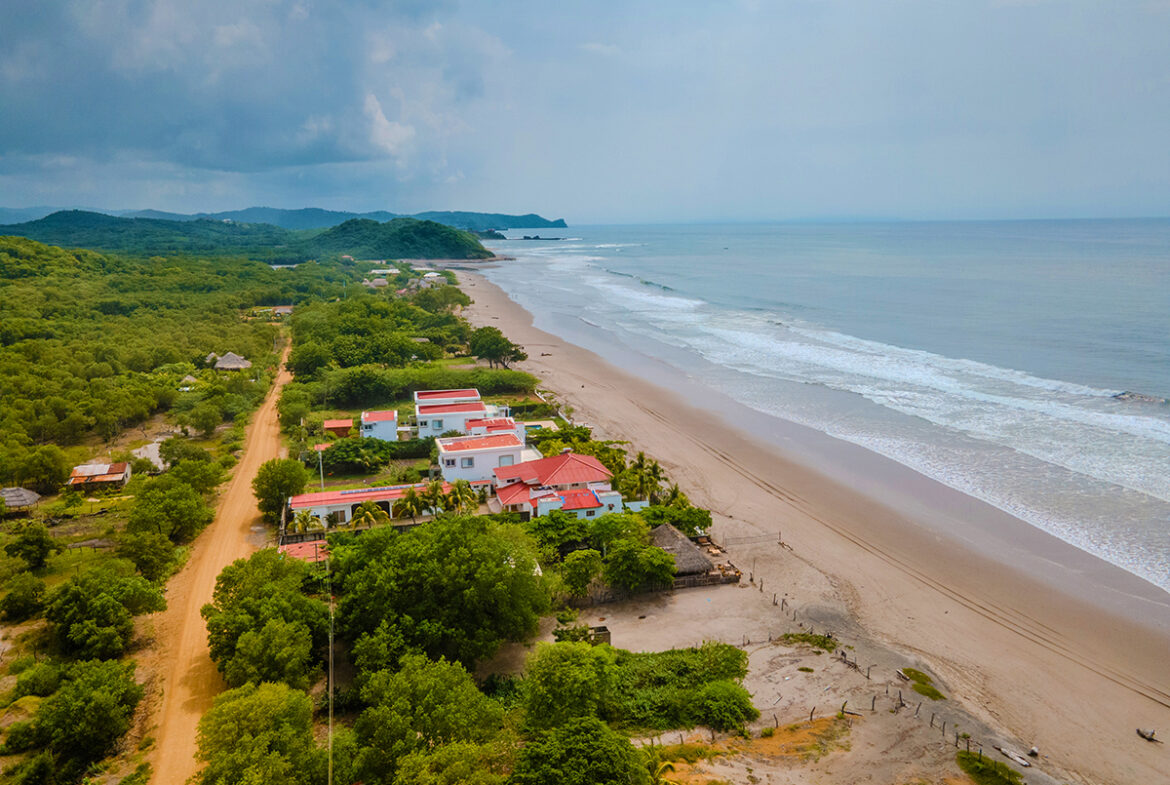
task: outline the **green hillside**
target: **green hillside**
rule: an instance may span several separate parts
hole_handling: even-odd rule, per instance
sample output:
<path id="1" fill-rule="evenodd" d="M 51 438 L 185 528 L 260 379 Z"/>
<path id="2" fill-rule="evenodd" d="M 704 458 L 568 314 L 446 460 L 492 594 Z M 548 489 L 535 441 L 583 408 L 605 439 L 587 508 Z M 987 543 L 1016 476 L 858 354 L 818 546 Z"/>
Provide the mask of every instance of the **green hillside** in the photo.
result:
<path id="1" fill-rule="evenodd" d="M 347 254 L 359 259 L 412 258 L 474 259 L 491 257 L 492 253 L 482 246 L 478 239 L 468 232 L 431 221 L 422 221 L 411 218 L 397 218 L 385 223 L 367 219 L 351 219 L 302 243 L 299 247 L 311 256 L 325 257 L 330 255 Z"/>
<path id="2" fill-rule="evenodd" d="M 267 224 L 238 223 L 230 221 L 192 220 L 177 221 L 143 218 L 122 218 L 82 211 L 61 211 L 35 221 L 0 226 L 0 235 L 20 236 L 51 245 L 144 255 L 201 254 L 245 254 L 258 259 L 293 262 L 316 258 L 347 255 L 360 259 L 407 259 L 430 258 L 467 259 L 486 258 L 492 255 L 473 235 L 438 223 L 407 218 L 397 218 L 386 223 L 365 219 L 354 219 L 328 230 L 290 230 Z"/>

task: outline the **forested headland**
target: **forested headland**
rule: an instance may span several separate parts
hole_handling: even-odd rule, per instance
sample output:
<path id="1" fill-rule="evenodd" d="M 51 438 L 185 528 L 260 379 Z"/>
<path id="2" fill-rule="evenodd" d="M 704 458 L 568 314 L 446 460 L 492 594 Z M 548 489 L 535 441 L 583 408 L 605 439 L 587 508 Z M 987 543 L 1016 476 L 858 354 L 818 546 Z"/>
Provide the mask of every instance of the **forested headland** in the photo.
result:
<path id="1" fill-rule="evenodd" d="M 472 233 L 432 221 L 398 217 L 384 223 L 368 219 L 353 219 L 327 229 L 292 230 L 264 223 L 240 223 L 224 220 L 171 220 L 116 217 L 98 213 L 73 210 L 56 212 L 39 220 L 0 226 L 0 235 L 18 236 L 59 246 L 140 255 L 207 254 L 242 255 L 275 263 L 292 263 L 315 259 L 324 260 L 345 255 L 359 259 L 479 259 L 493 256 Z"/>

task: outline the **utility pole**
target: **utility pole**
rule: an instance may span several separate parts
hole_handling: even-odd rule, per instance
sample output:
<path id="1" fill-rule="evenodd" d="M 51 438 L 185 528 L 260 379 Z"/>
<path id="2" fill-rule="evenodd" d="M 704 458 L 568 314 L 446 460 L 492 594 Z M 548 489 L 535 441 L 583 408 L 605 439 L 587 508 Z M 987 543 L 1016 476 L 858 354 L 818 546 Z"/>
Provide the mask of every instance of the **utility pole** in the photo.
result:
<path id="1" fill-rule="evenodd" d="M 331 575 L 330 558 L 326 556 L 326 567 L 327 589 L 329 593 L 329 632 L 328 641 L 329 645 L 328 660 L 328 762 L 327 778 L 328 785 L 333 785 L 333 714 L 334 706 L 333 673 L 334 617 L 334 601 L 331 582 Z"/>
<path id="2" fill-rule="evenodd" d="M 314 449 L 317 453 L 319 466 L 320 488 L 324 492 L 323 467 L 323 462 L 322 453 L 323 451 L 319 450 L 318 451 L 314 445 Z"/>

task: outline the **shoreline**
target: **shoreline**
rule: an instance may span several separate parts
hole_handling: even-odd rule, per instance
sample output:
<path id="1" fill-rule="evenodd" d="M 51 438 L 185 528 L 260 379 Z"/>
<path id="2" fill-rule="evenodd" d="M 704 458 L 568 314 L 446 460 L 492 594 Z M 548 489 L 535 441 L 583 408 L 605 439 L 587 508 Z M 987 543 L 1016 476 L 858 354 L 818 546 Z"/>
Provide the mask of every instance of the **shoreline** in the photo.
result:
<path id="1" fill-rule="evenodd" d="M 836 596 L 823 598 L 825 618 L 854 619 L 872 640 L 928 661 L 972 715 L 1042 748 L 1057 767 L 1100 782 L 1156 781 L 1165 767 L 1156 751 L 1135 744 L 1134 726 L 1163 727 L 1170 721 L 1170 677 L 1166 667 L 1170 641 L 1170 594 L 1000 511 L 878 455 L 760 413 L 732 419 L 768 440 L 740 432 L 711 415 L 712 406 L 726 414 L 726 399 L 714 392 L 700 402 L 654 384 L 671 381 L 663 368 L 621 368 L 576 345 L 533 327 L 533 317 L 486 279 L 465 269 L 456 271 L 475 303 L 464 312 L 473 323 L 497 326 L 530 353 L 522 367 L 535 373 L 603 437 L 627 439 L 660 461 L 689 496 L 724 519 L 715 530 L 722 538 L 781 533 L 799 557 L 827 576 Z M 972 520 L 991 543 L 954 535 Z M 813 463 L 807 459 L 809 445 L 821 451 Z M 760 575 L 771 572 L 766 551 L 759 551 L 765 560 Z M 768 580 L 783 587 L 783 574 Z"/>

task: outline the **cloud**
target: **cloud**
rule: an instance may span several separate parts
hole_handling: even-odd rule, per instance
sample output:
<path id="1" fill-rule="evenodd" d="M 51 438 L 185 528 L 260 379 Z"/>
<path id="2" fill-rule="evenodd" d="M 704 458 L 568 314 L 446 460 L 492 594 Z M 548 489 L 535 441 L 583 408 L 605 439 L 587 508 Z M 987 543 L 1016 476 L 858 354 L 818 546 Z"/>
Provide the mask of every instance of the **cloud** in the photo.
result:
<path id="1" fill-rule="evenodd" d="M 414 137 L 414 128 L 395 121 L 389 121 L 386 117 L 378 99 L 370 92 L 365 98 L 364 113 L 370 123 L 369 138 L 372 145 L 391 157 L 401 155 L 404 145 Z"/>

